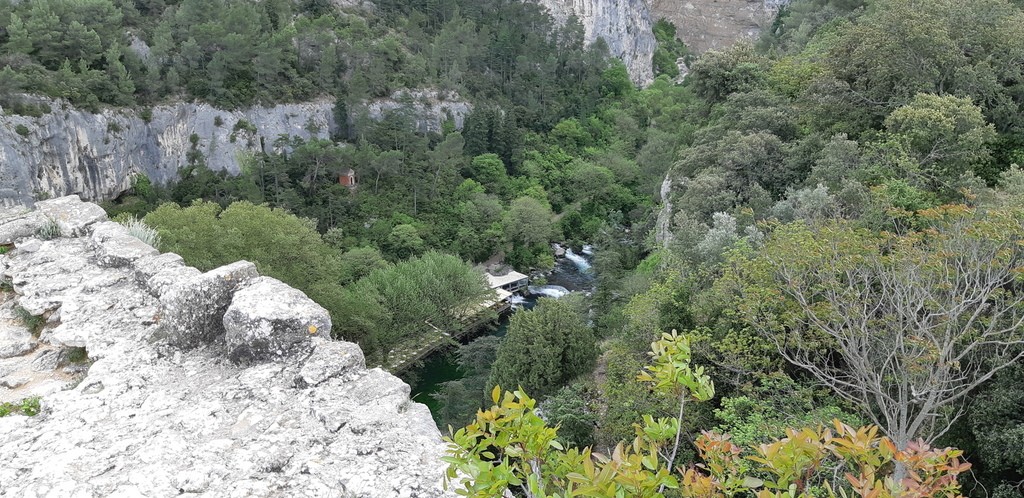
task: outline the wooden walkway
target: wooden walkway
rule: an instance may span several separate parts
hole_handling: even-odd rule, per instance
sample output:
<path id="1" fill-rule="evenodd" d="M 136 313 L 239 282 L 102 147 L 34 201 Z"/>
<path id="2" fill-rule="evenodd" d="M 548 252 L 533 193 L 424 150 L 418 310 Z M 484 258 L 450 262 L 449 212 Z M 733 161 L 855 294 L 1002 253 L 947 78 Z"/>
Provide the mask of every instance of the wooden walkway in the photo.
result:
<path id="1" fill-rule="evenodd" d="M 510 303 L 505 303 L 500 307 L 492 311 L 497 311 L 497 318 L 488 313 L 475 315 L 460 331 L 453 335 L 443 332 L 428 321 L 426 324 L 429 328 L 423 335 L 413 338 L 408 342 L 413 344 L 403 344 L 391 350 L 388 356 L 388 361 L 381 367 L 393 374 L 398 375 L 436 351 L 448 345 L 457 344 L 459 339 L 477 331 L 509 311 L 511 307 Z"/>

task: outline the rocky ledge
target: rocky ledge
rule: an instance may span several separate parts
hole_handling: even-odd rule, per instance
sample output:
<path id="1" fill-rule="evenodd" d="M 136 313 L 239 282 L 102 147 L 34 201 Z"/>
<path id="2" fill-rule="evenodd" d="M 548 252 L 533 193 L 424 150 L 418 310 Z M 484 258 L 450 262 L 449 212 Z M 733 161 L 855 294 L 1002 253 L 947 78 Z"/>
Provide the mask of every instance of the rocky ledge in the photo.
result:
<path id="1" fill-rule="evenodd" d="M 98 206 L 68 197 L 37 203 L 36 211 L 12 210 L 0 211 L 0 243 L 10 251 L 0 256 L 0 402 L 41 395 L 41 411 L 37 416 L 9 415 L 0 419 L 0 497 L 187 496 L 445 497 L 441 487 L 444 445 L 426 407 L 409 399 L 409 385 L 379 369 L 367 369 L 357 345 L 330 339 L 330 315 L 302 293 L 268 277 L 260 277 L 251 263 L 241 262 L 204 273 L 185 265 L 176 254 L 162 254 L 131 236 L 120 225 L 108 222 Z M 41 241 L 39 234 L 55 235 L 57 225 L 63 236 Z M 35 322 L 36 330 L 28 330 L 18 322 Z"/>

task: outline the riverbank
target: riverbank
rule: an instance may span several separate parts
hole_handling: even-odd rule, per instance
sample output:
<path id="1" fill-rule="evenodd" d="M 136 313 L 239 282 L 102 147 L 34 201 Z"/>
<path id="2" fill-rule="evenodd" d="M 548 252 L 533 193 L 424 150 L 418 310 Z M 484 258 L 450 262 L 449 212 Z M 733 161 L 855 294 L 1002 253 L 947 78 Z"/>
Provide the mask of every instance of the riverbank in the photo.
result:
<path id="1" fill-rule="evenodd" d="M 490 329 L 481 329 L 472 334 L 467 334 L 460 340 L 448 340 L 449 347 L 440 347 L 422 357 L 399 375 L 411 385 L 413 399 L 428 406 L 435 418 L 444 406 L 433 395 L 440 393 L 445 383 L 463 379 L 467 373 L 461 370 L 458 360 L 458 346 L 485 337 L 496 337 L 503 338 L 506 334 L 511 316 L 519 310 L 532 308 L 541 297 L 559 298 L 570 292 L 581 292 L 588 293 L 593 289 L 595 275 L 591 266 L 591 252 L 587 246 L 580 255 L 566 249 L 556 260 L 554 269 L 542 275 L 546 285 L 537 285 L 529 287 L 525 296 L 517 301 L 509 312 L 501 316 Z"/>

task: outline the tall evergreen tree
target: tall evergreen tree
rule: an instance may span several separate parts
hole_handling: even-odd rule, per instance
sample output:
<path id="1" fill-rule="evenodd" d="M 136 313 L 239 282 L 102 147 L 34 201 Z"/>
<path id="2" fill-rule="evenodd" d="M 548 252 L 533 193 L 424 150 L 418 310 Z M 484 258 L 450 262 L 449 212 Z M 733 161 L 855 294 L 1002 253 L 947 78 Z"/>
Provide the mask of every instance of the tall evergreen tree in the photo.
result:
<path id="1" fill-rule="evenodd" d="M 490 385 L 498 385 L 511 390 L 521 385 L 528 392 L 545 395 L 553 392 L 576 376 L 588 372 L 596 357 L 595 339 L 593 333 L 585 323 L 580 301 L 570 297 L 559 299 L 542 298 L 534 309 L 516 313 L 511 319 L 508 334 L 499 348 L 490 376 Z"/>

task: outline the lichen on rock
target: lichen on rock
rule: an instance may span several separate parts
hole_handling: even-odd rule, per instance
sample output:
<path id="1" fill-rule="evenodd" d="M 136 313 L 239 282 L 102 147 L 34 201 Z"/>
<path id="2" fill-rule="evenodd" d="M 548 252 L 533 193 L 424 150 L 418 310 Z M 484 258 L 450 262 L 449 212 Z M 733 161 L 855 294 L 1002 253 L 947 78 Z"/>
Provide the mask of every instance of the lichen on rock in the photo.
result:
<path id="1" fill-rule="evenodd" d="M 312 349 L 311 336 L 330 337 L 331 319 L 326 309 L 309 299 L 304 293 L 270 277 L 259 277 L 235 293 L 223 316 L 225 339 L 230 352 L 228 357 L 237 362 L 247 362 L 270 359 L 297 354 L 306 354 Z"/>

